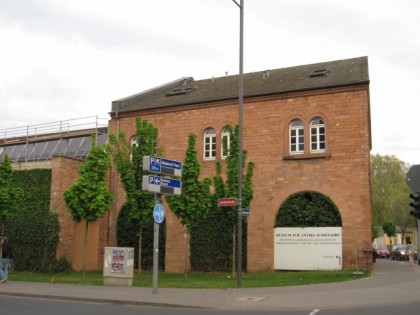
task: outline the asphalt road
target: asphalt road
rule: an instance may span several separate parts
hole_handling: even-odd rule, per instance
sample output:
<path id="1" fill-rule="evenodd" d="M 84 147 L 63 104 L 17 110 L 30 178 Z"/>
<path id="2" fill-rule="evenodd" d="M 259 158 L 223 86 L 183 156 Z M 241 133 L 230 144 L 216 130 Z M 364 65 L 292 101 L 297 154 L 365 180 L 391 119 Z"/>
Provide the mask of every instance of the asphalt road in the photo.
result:
<path id="1" fill-rule="evenodd" d="M 384 305 L 377 307 L 365 307 L 321 309 L 281 310 L 231 310 L 209 309 L 201 309 L 162 307 L 139 306 L 119 304 L 70 301 L 22 297 L 10 297 L 0 296 L 0 314 L 27 315 L 27 314 L 36 315 L 54 315 L 58 314 L 63 315 L 112 315 L 116 314 L 121 315 L 137 315 L 141 314 L 148 315 L 214 315 L 218 314 L 235 315 L 245 314 L 250 315 L 264 314 L 265 315 L 352 315 L 392 315 L 396 314 L 403 315 L 407 315 L 418 314 L 420 309 L 420 303 L 415 303 L 395 305 Z"/>
<path id="2" fill-rule="evenodd" d="M 133 310 L 138 314 L 268 314 L 376 314 L 420 314 L 420 266 L 409 267 L 408 262 L 387 260 L 380 259 L 376 263 L 371 277 L 350 281 L 334 283 L 296 286 L 234 289 L 178 289 L 160 288 L 158 294 L 153 294 L 151 288 L 129 287 L 95 286 L 11 281 L 0 285 L 0 314 L 102 314 L 132 314 Z"/>

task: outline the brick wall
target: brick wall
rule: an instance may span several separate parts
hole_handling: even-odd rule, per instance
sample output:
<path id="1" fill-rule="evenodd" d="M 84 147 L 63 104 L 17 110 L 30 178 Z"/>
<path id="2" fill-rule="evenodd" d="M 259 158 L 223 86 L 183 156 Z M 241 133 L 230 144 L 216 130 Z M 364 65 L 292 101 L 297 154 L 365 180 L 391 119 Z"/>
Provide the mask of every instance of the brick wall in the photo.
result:
<path id="1" fill-rule="evenodd" d="M 246 99 L 244 105 L 243 138 L 243 148 L 248 150 L 248 159 L 254 162 L 256 166 L 254 173 L 254 199 L 251 205 L 251 215 L 248 221 L 248 271 L 274 270 L 274 235 L 273 228 L 276 215 L 281 205 L 291 194 L 301 191 L 310 190 L 324 194 L 331 198 L 340 211 L 343 225 L 343 258 L 344 268 L 353 268 L 356 264 L 356 250 L 360 258 L 364 257 L 363 248 L 371 242 L 371 203 L 369 177 L 371 142 L 368 86 L 361 86 L 317 91 L 285 94 L 278 96 Z M 171 159 L 183 161 L 185 156 L 188 134 L 193 133 L 197 134 L 197 147 L 200 161 L 202 165 L 201 177 L 214 177 L 214 161 L 203 161 L 203 131 L 210 126 L 216 130 L 218 143 L 217 160 L 220 160 L 221 142 L 221 133 L 226 123 L 237 125 L 238 107 L 237 102 L 226 101 L 207 105 L 201 105 L 126 114 L 120 114 L 120 128 L 129 138 L 135 134 L 135 116 L 148 120 L 159 128 L 158 143 L 165 148 L 165 156 Z M 321 117 L 325 121 L 327 129 L 327 152 L 315 158 L 310 155 L 303 155 L 304 159 L 284 159 L 288 154 L 288 126 L 292 119 L 299 118 L 307 124 L 315 117 Z M 174 215 L 169 215 L 167 219 L 166 272 L 182 272 L 184 267 L 184 242 L 185 232 Z M 122 189 L 119 189 L 118 210 L 123 202 Z M 115 133 L 116 119 L 110 122 L 110 131 Z"/>
<path id="2" fill-rule="evenodd" d="M 57 213 L 60 226 L 60 237 L 58 247 L 56 253 L 57 258 L 64 257 L 71 262 L 73 269 L 78 270 L 82 270 L 83 266 L 85 231 L 85 220 L 78 223 L 73 222 L 67 209 L 63 198 L 64 192 L 72 186 L 80 176 L 79 169 L 84 162 L 83 160 L 58 155 L 53 157 L 52 166 L 51 191 L 50 210 L 53 213 Z M 103 255 L 103 249 L 108 242 L 108 217 L 107 216 L 95 222 L 89 224 L 85 266 L 85 270 L 95 270 L 102 269 Z"/>

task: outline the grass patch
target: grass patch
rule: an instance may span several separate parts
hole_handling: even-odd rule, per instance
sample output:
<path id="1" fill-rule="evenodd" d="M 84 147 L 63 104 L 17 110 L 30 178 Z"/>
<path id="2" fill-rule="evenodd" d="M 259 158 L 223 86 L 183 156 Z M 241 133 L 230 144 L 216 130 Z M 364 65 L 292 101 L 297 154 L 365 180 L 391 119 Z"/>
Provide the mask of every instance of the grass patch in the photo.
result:
<path id="1" fill-rule="evenodd" d="M 365 271 L 362 277 L 355 277 L 352 270 L 346 271 L 299 271 L 293 272 L 285 271 L 281 272 L 251 273 L 242 273 L 242 288 L 276 287 L 315 284 L 348 281 L 367 277 L 371 275 L 370 271 Z M 158 276 L 158 286 L 161 288 L 206 288 L 225 289 L 237 287 L 237 278 L 227 274 L 217 273 L 189 273 L 186 278 L 183 274 L 171 274 L 160 272 Z M 103 285 L 103 271 L 92 271 L 86 272 L 86 277 L 83 277 L 83 272 L 77 272 L 61 273 L 56 275 L 50 274 L 38 274 L 16 271 L 9 274 L 9 279 L 13 281 L 44 282 L 49 282 L 84 285 Z M 135 272 L 133 276 L 133 286 L 138 287 L 152 287 L 153 281 L 153 277 L 152 273 L 146 272 L 139 275 Z"/>

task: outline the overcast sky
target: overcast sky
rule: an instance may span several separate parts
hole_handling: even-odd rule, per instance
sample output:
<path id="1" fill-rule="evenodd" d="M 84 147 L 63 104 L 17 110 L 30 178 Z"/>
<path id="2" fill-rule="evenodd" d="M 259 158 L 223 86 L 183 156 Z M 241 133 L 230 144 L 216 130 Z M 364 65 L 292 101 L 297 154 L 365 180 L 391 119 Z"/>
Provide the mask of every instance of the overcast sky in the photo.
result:
<path id="1" fill-rule="evenodd" d="M 231 0 L 55 0 L 0 0 L 0 129 L 11 128 L 90 116 L 108 117 L 112 101 L 158 86 L 182 77 L 192 76 L 196 80 L 239 73 L 239 7 Z M 349 1 L 327 0 L 244 0 L 245 23 L 244 50 L 244 73 L 364 56 L 368 56 L 369 61 L 373 154 L 393 155 L 410 164 L 420 164 L 420 108 L 418 103 L 420 87 L 420 0 L 355 0 Z"/>

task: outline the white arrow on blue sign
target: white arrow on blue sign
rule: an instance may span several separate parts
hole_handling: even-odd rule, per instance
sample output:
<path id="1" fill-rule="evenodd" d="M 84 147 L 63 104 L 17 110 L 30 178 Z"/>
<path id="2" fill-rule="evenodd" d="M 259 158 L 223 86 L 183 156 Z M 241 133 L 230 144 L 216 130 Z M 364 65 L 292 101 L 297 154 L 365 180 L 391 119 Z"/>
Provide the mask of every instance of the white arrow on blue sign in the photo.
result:
<path id="1" fill-rule="evenodd" d="M 181 195 L 181 181 L 176 179 L 162 177 L 156 176 L 147 175 L 143 176 L 142 183 L 142 190 L 155 193 Z"/>
<path id="2" fill-rule="evenodd" d="M 250 216 L 250 210 L 248 209 L 242 209 L 242 216 L 246 217 Z"/>
<path id="3" fill-rule="evenodd" d="M 165 214 L 165 210 L 162 204 L 156 204 L 153 211 L 153 215 L 155 222 L 160 224 L 161 223 L 164 221 Z"/>

